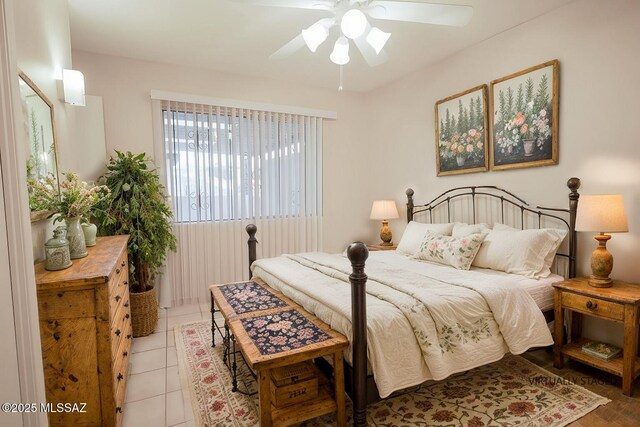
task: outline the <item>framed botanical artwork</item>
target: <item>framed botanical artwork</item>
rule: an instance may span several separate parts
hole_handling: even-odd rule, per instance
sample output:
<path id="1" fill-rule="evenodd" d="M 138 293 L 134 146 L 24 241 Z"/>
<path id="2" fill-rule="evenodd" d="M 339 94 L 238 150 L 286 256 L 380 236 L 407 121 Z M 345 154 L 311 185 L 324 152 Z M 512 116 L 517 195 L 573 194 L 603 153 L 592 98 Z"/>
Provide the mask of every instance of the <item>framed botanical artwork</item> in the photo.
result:
<path id="1" fill-rule="evenodd" d="M 488 162 L 487 143 L 488 139 L 487 126 L 487 85 L 481 85 L 468 90 L 438 101 L 435 105 L 435 120 L 436 158 L 437 176 L 470 173 L 488 170 Z"/>
<path id="2" fill-rule="evenodd" d="M 491 95 L 492 103 L 491 138 L 492 170 L 508 169 L 549 165 L 558 163 L 559 91 L 558 60 L 552 60 L 491 82 Z"/>

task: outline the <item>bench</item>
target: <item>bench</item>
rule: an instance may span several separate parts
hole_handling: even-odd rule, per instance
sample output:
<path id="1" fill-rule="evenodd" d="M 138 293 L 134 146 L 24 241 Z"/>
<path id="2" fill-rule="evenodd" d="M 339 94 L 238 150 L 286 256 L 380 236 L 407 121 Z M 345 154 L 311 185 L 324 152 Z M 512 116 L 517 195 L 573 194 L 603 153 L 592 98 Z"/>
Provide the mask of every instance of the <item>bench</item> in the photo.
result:
<path id="1" fill-rule="evenodd" d="M 288 426 L 329 413 L 336 412 L 337 426 L 342 427 L 346 424 L 343 360 L 343 352 L 348 346 L 347 339 L 285 296 L 271 288 L 258 279 L 249 281 L 210 286 L 212 309 L 212 345 L 215 346 L 215 330 L 219 329 L 215 320 L 214 312 L 221 312 L 225 322 L 223 339 L 225 364 L 232 370 L 233 391 L 237 391 L 236 366 L 236 345 L 249 368 L 257 375 L 261 426 Z M 273 369 L 323 357 L 330 355 L 333 359 L 333 381 L 319 387 L 316 399 L 278 408 L 271 402 L 270 383 Z M 232 355 L 233 363 L 229 365 Z"/>

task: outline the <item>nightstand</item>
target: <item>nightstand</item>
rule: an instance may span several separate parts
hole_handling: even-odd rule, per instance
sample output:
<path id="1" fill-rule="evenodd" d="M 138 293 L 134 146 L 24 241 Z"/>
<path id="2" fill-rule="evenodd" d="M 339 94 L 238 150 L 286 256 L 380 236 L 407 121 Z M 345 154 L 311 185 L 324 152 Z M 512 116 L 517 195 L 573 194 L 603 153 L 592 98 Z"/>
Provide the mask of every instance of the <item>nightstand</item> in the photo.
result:
<path id="1" fill-rule="evenodd" d="M 611 288 L 596 288 L 589 285 L 587 276 L 554 283 L 555 293 L 555 324 L 554 367 L 562 369 L 564 361 L 563 357 L 567 357 L 613 374 L 622 377 L 622 390 L 625 395 L 632 396 L 634 379 L 640 375 L 640 358 L 638 354 L 639 315 L 640 299 L 640 285 L 614 280 Z M 622 356 L 606 361 L 582 352 L 581 348 L 589 340 L 582 337 L 582 315 L 590 316 L 624 324 L 624 343 Z M 572 310 L 572 320 L 569 330 L 570 342 L 564 346 L 564 310 Z"/>
<path id="2" fill-rule="evenodd" d="M 396 250 L 397 248 L 397 244 L 395 243 L 392 245 L 370 244 L 366 245 L 368 250 L 371 251 L 379 251 Z"/>

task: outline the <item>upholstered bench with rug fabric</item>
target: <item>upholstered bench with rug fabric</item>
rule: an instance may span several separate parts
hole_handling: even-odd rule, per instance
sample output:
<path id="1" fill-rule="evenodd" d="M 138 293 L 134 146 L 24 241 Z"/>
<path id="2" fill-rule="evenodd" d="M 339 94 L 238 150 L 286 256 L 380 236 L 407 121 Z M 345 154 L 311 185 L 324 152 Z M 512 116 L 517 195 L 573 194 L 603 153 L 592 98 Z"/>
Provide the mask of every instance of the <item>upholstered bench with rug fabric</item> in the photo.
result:
<path id="1" fill-rule="evenodd" d="M 231 362 L 233 389 L 237 391 L 237 378 L 236 345 L 248 367 L 257 375 L 261 426 L 285 426 L 294 424 L 329 413 L 336 412 L 337 426 L 346 426 L 343 362 L 343 352 L 348 345 L 347 339 L 285 296 L 258 280 L 211 286 L 212 316 L 212 345 L 215 346 L 215 331 L 222 332 L 216 323 L 215 312 L 220 311 L 224 319 L 224 330 L 223 339 L 225 363 Z M 297 367 L 304 370 L 300 362 L 310 361 L 323 356 L 332 356 L 334 368 L 333 381 L 329 382 L 320 377 L 317 382 L 307 377 L 297 385 L 290 383 L 280 390 L 274 382 L 274 371 L 282 375 L 282 367 Z M 278 398 L 279 406 L 272 399 L 272 395 Z M 315 375 L 323 375 L 317 369 Z M 307 393 L 313 396 L 302 396 Z"/>

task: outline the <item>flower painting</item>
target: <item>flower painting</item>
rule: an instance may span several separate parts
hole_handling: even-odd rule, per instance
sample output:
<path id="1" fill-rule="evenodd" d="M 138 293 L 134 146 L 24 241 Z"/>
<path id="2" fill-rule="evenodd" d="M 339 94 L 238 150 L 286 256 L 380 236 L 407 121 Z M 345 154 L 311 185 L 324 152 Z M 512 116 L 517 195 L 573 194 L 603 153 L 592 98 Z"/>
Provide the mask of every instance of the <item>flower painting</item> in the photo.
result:
<path id="1" fill-rule="evenodd" d="M 436 163 L 438 176 L 484 171 L 488 170 L 487 141 L 487 85 L 481 85 L 439 101 L 435 105 L 436 125 Z"/>
<path id="2" fill-rule="evenodd" d="M 491 137 L 492 169 L 496 170 L 557 164 L 558 152 L 558 62 L 554 60 L 491 82 L 492 110 L 492 133 Z"/>

